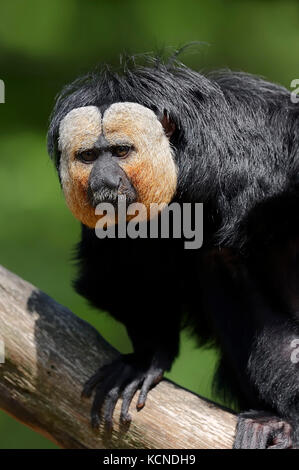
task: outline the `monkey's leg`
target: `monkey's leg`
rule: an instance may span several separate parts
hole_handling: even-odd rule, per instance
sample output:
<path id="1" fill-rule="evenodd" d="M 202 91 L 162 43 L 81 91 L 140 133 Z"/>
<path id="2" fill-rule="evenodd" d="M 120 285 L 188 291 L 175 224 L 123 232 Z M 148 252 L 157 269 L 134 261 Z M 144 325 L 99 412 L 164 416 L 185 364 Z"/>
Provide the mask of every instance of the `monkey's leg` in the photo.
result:
<path id="1" fill-rule="evenodd" d="M 252 412 L 240 414 L 238 422 L 235 448 L 295 448 L 299 446 L 299 363 L 292 359 L 292 342 L 299 337 L 299 327 L 292 320 L 276 322 L 267 326 L 258 336 L 248 363 L 248 370 L 251 380 L 254 385 L 261 400 L 272 409 L 273 413 Z"/>
<path id="2" fill-rule="evenodd" d="M 162 380 L 164 372 L 170 369 L 178 350 L 179 334 L 179 327 L 177 326 L 172 332 L 170 328 L 165 329 L 166 325 L 163 321 L 159 322 L 164 326 L 155 332 L 152 328 L 128 327 L 128 332 L 133 344 L 134 349 L 134 353 L 120 355 L 116 360 L 100 368 L 86 383 L 83 390 L 82 395 L 89 398 L 94 390 L 94 399 L 91 411 L 91 422 L 93 427 L 98 428 L 100 421 L 100 413 L 105 424 L 108 429 L 112 428 L 113 413 L 118 399 L 122 397 L 122 401 L 121 414 L 120 418 L 122 423 L 128 423 L 132 420 L 129 413 L 129 409 L 132 399 L 139 388 L 140 390 L 137 403 L 137 411 L 141 410 L 145 405 L 148 393 L 152 388 Z"/>
<path id="3" fill-rule="evenodd" d="M 213 259 L 209 258 L 209 265 L 203 280 L 205 308 L 210 310 L 216 332 L 222 349 L 224 360 L 235 389 L 241 400 L 246 406 L 256 408 L 256 412 L 240 413 L 238 421 L 235 448 L 288 448 L 295 445 L 297 438 L 295 434 L 298 426 L 292 416 L 298 416 L 299 371 L 297 365 L 291 363 L 290 352 L 291 341 L 294 336 L 294 324 L 288 328 L 286 324 L 286 318 L 272 309 L 266 295 L 262 295 L 261 286 L 252 281 L 251 273 L 244 262 L 223 251 Z M 273 329 L 276 324 L 276 335 Z M 269 413 L 263 411 L 268 409 Z"/>

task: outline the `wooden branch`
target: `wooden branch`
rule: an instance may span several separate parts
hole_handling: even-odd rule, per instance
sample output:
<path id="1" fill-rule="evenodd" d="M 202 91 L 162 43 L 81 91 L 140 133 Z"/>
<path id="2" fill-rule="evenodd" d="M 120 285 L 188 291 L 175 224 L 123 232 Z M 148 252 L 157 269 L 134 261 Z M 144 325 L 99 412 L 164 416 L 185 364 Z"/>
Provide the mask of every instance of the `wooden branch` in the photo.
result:
<path id="1" fill-rule="evenodd" d="M 0 364 L 0 407 L 20 421 L 64 448 L 131 448 L 164 449 L 231 448 L 235 430 L 236 416 L 165 379 L 149 394 L 146 407 L 137 414 L 134 400 L 131 409 L 133 420 L 129 428 L 125 430 L 118 424 L 119 412 L 119 403 L 116 408 L 114 429 L 110 437 L 101 428 L 97 433 L 91 429 L 89 415 L 91 402 L 80 397 L 82 385 L 98 367 L 116 357 L 119 353 L 114 349 L 99 335 L 95 329 L 33 286 L 0 266 L 0 336 L 5 346 L 5 363 Z"/>

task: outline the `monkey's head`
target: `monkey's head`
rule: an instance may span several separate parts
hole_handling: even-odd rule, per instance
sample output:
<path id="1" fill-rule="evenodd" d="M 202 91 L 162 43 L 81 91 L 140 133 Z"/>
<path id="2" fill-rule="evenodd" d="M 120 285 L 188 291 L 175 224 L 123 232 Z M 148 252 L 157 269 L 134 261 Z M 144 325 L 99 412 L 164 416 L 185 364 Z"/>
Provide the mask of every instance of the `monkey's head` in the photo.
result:
<path id="1" fill-rule="evenodd" d="M 119 196 L 125 196 L 127 204 L 135 202 L 143 203 L 149 209 L 151 203 L 168 204 L 172 199 L 176 189 L 177 172 L 169 139 L 172 130 L 170 124 L 164 131 L 163 122 L 166 126 L 168 122 L 165 117 L 161 123 L 157 117 L 153 111 L 139 104 L 130 102 L 118 102 L 110 105 L 103 111 L 96 105 L 77 107 L 71 110 L 61 121 L 59 127 L 58 147 L 60 154 L 59 173 L 62 186 L 68 206 L 77 219 L 89 227 L 94 227 L 99 217 L 95 215 L 95 207 L 102 202 L 109 202 L 116 205 Z"/>
<path id="2" fill-rule="evenodd" d="M 192 173 L 192 179 L 194 183 L 194 165 L 189 161 L 200 154 L 205 147 L 201 143 L 202 130 L 208 126 L 209 115 L 213 117 L 212 112 L 201 114 L 201 104 L 213 102 L 209 96 L 214 90 L 207 79 L 183 66 L 166 66 L 158 61 L 146 67 L 124 67 L 122 74 L 103 69 L 78 79 L 63 89 L 57 101 L 52 115 L 48 136 L 48 145 L 49 153 L 55 161 L 63 191 L 68 205 L 73 214 L 84 224 L 94 228 L 99 216 L 95 215 L 95 207 L 102 202 L 109 202 L 115 205 L 119 196 L 126 196 L 127 205 L 134 202 L 143 203 L 147 209 L 153 204 L 164 205 L 170 203 L 179 192 L 185 195 L 190 186 L 187 175 Z M 198 150 L 193 148 L 196 143 Z M 211 137 L 208 143 L 211 147 Z M 181 180 L 185 186 L 180 185 Z"/>

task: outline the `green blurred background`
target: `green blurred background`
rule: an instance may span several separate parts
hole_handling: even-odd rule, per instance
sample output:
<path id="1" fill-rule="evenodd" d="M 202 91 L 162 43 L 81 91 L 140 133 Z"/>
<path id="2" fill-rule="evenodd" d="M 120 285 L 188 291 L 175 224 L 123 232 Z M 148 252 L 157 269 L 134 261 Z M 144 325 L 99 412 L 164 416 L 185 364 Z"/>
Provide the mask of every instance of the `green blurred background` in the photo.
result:
<path id="1" fill-rule="evenodd" d="M 178 47 L 190 41 L 200 40 L 210 44 L 185 54 L 182 58 L 187 65 L 204 70 L 221 67 L 228 67 L 258 74 L 288 87 L 292 79 L 299 77 L 299 6 L 297 1 L 286 0 L 276 1 L 183 0 L 138 0 L 84 0 L 0 0 L 0 77 L 6 84 L 6 104 L 0 104 L 1 131 L 0 142 L 0 263 L 31 282 L 98 328 L 107 340 L 123 352 L 130 351 L 130 345 L 123 327 L 104 314 L 99 314 L 90 308 L 84 300 L 74 293 L 70 285 L 75 270 L 70 260 L 73 246 L 79 237 L 79 225 L 66 208 L 54 170 L 46 152 L 46 134 L 48 119 L 56 95 L 63 85 L 100 62 L 117 63 L 120 52 L 125 50 L 136 53 L 154 51 L 162 47 Z M 207 397 L 211 397 L 211 382 L 216 360 L 215 351 L 197 350 L 195 342 L 184 334 L 182 338 L 181 354 L 168 376 L 180 384 Z M 53 444 L 12 419 L 0 411 L 0 448 L 56 448 Z"/>

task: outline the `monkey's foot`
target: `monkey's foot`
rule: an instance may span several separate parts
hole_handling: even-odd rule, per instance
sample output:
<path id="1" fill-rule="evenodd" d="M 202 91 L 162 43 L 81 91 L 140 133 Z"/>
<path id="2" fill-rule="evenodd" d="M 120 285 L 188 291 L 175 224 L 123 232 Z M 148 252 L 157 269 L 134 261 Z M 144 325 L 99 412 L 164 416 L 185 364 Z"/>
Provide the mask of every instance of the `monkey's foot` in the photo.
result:
<path id="1" fill-rule="evenodd" d="M 290 424 L 277 416 L 261 411 L 251 411 L 242 413 L 238 416 L 238 420 L 234 445 L 234 449 L 281 449 L 292 448 L 292 428 Z"/>
<path id="2" fill-rule="evenodd" d="M 144 407 L 149 390 L 162 380 L 164 371 L 168 369 L 169 365 L 162 356 L 156 355 L 151 360 L 143 361 L 133 353 L 126 355 L 122 355 L 117 359 L 110 363 L 101 367 L 85 384 L 83 389 L 82 396 L 86 397 L 90 397 L 94 389 L 95 395 L 91 410 L 91 423 L 93 428 L 98 428 L 100 423 L 100 413 L 102 409 L 102 417 L 106 428 L 111 430 L 114 409 L 119 398 L 123 397 L 120 419 L 121 423 L 128 423 L 132 420 L 130 414 L 128 413 L 131 402 L 137 390 L 141 388 L 136 406 L 138 411 Z"/>

